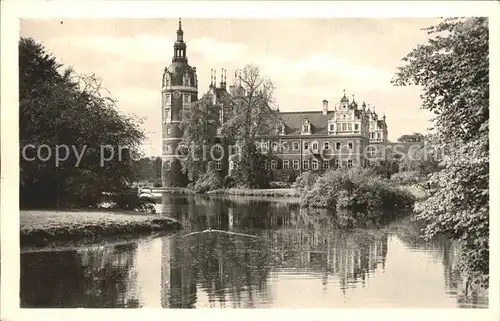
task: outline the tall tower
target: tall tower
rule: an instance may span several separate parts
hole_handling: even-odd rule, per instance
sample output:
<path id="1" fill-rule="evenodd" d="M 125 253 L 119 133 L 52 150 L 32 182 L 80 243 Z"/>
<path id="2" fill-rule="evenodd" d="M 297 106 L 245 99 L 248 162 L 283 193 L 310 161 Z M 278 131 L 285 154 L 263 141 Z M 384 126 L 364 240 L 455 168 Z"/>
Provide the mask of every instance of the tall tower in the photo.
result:
<path id="1" fill-rule="evenodd" d="M 183 32 L 180 17 L 177 33 L 177 38 L 174 44 L 174 53 L 172 59 L 172 64 L 164 70 L 162 81 L 162 185 L 165 187 L 184 187 L 187 183 L 187 179 L 186 175 L 182 173 L 181 166 L 179 159 L 179 145 L 182 139 L 182 131 L 180 127 L 183 109 L 190 108 L 191 103 L 198 100 L 198 85 L 196 72 L 196 68 L 189 65 L 186 53 L 187 46 L 183 38 Z"/>

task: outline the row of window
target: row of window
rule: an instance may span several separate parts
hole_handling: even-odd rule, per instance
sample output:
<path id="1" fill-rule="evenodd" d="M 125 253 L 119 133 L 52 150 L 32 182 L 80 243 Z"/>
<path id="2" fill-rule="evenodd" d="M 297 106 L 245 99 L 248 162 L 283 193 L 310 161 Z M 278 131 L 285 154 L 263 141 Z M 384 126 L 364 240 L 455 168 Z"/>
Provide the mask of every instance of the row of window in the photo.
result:
<path id="1" fill-rule="evenodd" d="M 379 132 L 370 132 L 370 139 L 381 139 L 382 137 L 381 133 Z"/>
<path id="2" fill-rule="evenodd" d="M 300 160 L 294 160 L 292 161 L 288 160 L 282 160 L 282 168 L 286 170 L 292 169 L 296 170 L 300 170 Z M 312 161 L 306 160 L 302 161 L 302 169 L 307 170 L 311 169 L 314 170 L 319 170 L 319 166 L 320 162 L 314 158 Z M 270 163 L 270 169 L 274 170 L 278 169 L 278 161 L 273 159 Z M 330 168 L 330 162 L 326 160 L 322 162 L 322 169 L 326 170 Z M 350 159 L 344 162 L 344 166 L 353 167 L 354 163 L 352 159 Z M 334 162 L 334 168 L 340 168 L 342 164 L 337 158 Z M 222 166 L 222 161 L 217 161 L 214 167 L 218 170 L 221 170 Z M 229 170 L 237 169 L 233 161 L 229 161 Z M 268 161 L 264 162 L 264 166 L 267 170 Z"/>
<path id="3" fill-rule="evenodd" d="M 337 129 L 338 132 L 348 132 L 353 131 L 353 124 L 351 123 L 339 123 Z M 330 124 L 329 127 L 329 131 L 335 131 L 335 124 Z M 359 125 L 358 123 L 354 123 L 354 131 L 359 131 Z"/>
<path id="4" fill-rule="evenodd" d="M 283 160 L 282 164 L 282 168 L 285 170 L 293 169 L 294 170 L 300 170 L 300 160 L 294 160 L 293 161 L 287 160 Z M 311 161 L 307 160 L 302 161 L 302 170 L 308 170 L 310 169 L 315 170 L 319 170 L 319 161 L 315 159 Z M 337 158 L 334 162 L 334 168 L 340 168 L 344 165 L 349 168 L 354 166 L 354 163 L 352 159 L 346 161 L 342 164 Z M 275 171 L 278 167 L 278 161 L 273 159 L 270 163 L 270 169 Z M 222 161 L 218 160 L 219 161 L 215 161 L 215 170 L 222 171 Z M 322 161 L 322 169 L 326 170 L 330 168 L 330 161 Z M 235 163 L 231 160 L 229 163 L 229 171 L 236 169 Z M 165 165 L 166 170 L 170 170 L 171 166 L 170 162 L 166 162 Z M 267 170 L 268 161 L 264 162 L 264 166 Z"/>
<path id="5" fill-rule="evenodd" d="M 190 94 L 183 94 L 183 102 L 185 103 L 189 103 L 193 102 L 191 100 L 192 95 Z M 170 105 L 171 103 L 171 94 L 165 94 L 165 103 L 166 105 Z"/>
<path id="6" fill-rule="evenodd" d="M 303 150 L 319 150 L 319 142 L 303 142 Z M 328 140 L 323 143 L 323 150 L 331 150 L 331 144 Z M 297 152 L 300 148 L 299 142 L 292 142 L 292 150 Z M 280 144 L 276 142 L 272 142 L 272 147 L 273 151 L 277 152 L 280 148 Z M 260 143 L 260 148 L 265 149 L 269 149 L 269 142 Z M 289 146 L 288 142 L 281 143 L 282 149 L 286 151 L 289 150 Z M 339 151 L 342 147 L 342 142 L 335 142 L 335 149 Z M 351 150 L 355 147 L 353 142 L 347 142 L 346 147 Z"/>
<path id="7" fill-rule="evenodd" d="M 337 129 L 338 132 L 349 132 L 353 131 L 353 124 L 351 123 L 339 123 Z M 302 126 L 302 133 L 309 133 L 311 132 L 311 128 L 310 124 L 306 124 Z M 331 132 L 335 131 L 335 124 L 329 124 L 329 131 Z M 358 123 L 354 123 L 354 131 L 359 131 L 359 125 Z M 282 131 L 283 133 L 283 128 Z"/>

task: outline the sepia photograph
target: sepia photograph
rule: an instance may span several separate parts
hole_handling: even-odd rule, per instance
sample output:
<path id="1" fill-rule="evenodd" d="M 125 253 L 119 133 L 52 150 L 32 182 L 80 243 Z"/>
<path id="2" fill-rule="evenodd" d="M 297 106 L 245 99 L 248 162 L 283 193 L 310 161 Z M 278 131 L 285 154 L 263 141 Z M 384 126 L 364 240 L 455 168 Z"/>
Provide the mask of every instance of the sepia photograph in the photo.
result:
<path id="1" fill-rule="evenodd" d="M 488 16 L 458 17 L 325 17 L 241 18 L 184 16 L 171 11 L 169 17 L 47 18 L 19 18 L 18 44 L 19 254 L 19 308 L 280 309 L 409 308 L 416 309 L 488 309 L 491 300 L 490 283 L 490 32 L 493 27 Z M 2 123 L 2 143 L 7 139 Z"/>

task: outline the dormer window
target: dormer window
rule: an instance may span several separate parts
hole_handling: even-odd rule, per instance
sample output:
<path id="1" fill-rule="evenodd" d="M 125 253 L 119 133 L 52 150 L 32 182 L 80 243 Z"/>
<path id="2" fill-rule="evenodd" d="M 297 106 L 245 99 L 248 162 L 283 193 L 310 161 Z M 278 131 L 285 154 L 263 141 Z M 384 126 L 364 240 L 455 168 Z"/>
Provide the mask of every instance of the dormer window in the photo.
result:
<path id="1" fill-rule="evenodd" d="M 282 122 L 280 122 L 276 129 L 276 134 L 281 135 L 285 135 L 286 133 L 286 125 Z"/>
<path id="2" fill-rule="evenodd" d="M 310 134 L 311 132 L 311 125 L 307 118 L 306 118 L 303 123 L 302 128 L 302 134 Z"/>

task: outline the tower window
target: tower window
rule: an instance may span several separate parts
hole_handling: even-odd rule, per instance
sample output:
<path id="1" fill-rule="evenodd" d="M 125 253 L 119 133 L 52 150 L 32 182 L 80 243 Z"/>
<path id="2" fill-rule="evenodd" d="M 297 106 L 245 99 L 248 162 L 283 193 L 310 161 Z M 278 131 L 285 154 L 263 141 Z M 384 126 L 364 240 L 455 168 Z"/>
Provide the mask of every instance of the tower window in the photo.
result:
<path id="1" fill-rule="evenodd" d="M 295 170 L 299 170 L 299 160 L 293 160 L 293 169 Z"/>
<path id="2" fill-rule="evenodd" d="M 184 77 L 183 82 L 184 86 L 191 86 L 191 80 L 189 76 L 189 75 L 186 74 Z"/>
<path id="3" fill-rule="evenodd" d="M 277 167 L 277 162 L 276 160 L 272 160 L 271 163 L 271 170 L 275 170 Z"/>
<path id="4" fill-rule="evenodd" d="M 290 161 L 288 160 L 284 160 L 283 163 L 283 169 L 288 170 L 290 167 Z"/>
<path id="5" fill-rule="evenodd" d="M 323 143 L 324 150 L 329 150 L 330 148 L 330 142 L 326 141 Z"/>
<path id="6" fill-rule="evenodd" d="M 341 143 L 340 142 L 336 142 L 336 149 L 339 150 L 341 149 Z"/>
<path id="7" fill-rule="evenodd" d="M 352 142 L 348 142 L 348 149 L 352 150 L 353 148 L 353 143 Z"/>
<path id="8" fill-rule="evenodd" d="M 171 103 L 171 95 L 169 94 L 165 94 L 165 103 L 166 105 L 170 105 Z"/>
<path id="9" fill-rule="evenodd" d="M 323 169 L 325 170 L 329 169 L 329 162 L 328 160 L 324 160 L 323 163 Z"/>
<path id="10" fill-rule="evenodd" d="M 354 160 L 351 159 L 347 160 L 347 167 L 353 167 L 353 161 Z"/>
<path id="11" fill-rule="evenodd" d="M 354 129 L 355 127 L 355 131 L 358 131 L 359 129 L 359 125 L 360 124 L 356 123 Z"/>
<path id="12" fill-rule="evenodd" d="M 331 131 L 335 131 L 335 125 L 334 124 L 330 124 L 329 126 L 329 130 Z"/>
<path id="13" fill-rule="evenodd" d="M 306 160 L 304 161 L 303 162 L 303 169 L 305 170 L 309 170 L 309 162 L 310 161 Z"/>
<path id="14" fill-rule="evenodd" d="M 165 121 L 171 121 L 171 113 L 170 108 L 166 108 L 165 113 Z"/>
<path id="15" fill-rule="evenodd" d="M 218 172 L 219 171 L 222 169 L 222 161 L 219 160 L 215 162 L 215 168 Z"/>
<path id="16" fill-rule="evenodd" d="M 308 150 L 309 148 L 309 143 L 308 142 L 304 142 L 304 147 L 303 145 L 304 150 Z"/>
<path id="17" fill-rule="evenodd" d="M 186 94 L 184 95 L 183 96 L 183 102 L 186 103 L 190 103 L 191 101 L 191 95 Z"/>
<path id="18" fill-rule="evenodd" d="M 293 150 L 295 151 L 299 150 L 300 147 L 298 142 L 293 142 L 292 147 Z"/>

